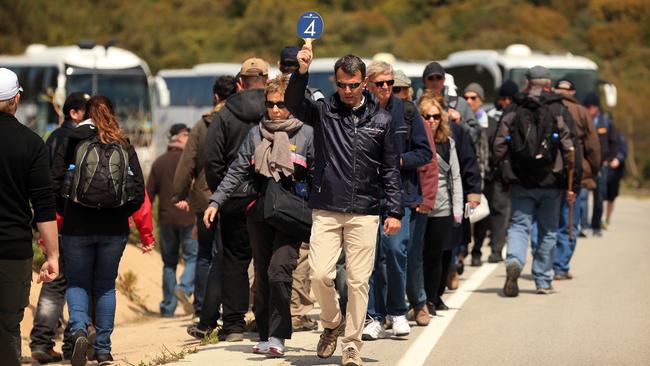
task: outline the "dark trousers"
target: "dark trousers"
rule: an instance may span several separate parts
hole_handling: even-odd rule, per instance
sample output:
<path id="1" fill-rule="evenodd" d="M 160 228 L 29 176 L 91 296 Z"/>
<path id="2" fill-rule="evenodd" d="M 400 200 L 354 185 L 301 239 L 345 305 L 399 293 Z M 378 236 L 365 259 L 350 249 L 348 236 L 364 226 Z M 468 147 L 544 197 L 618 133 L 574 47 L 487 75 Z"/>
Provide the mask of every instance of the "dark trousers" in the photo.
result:
<path id="1" fill-rule="evenodd" d="M 217 322 L 221 316 L 220 309 L 222 302 L 223 272 L 223 248 L 221 238 L 218 232 L 220 228 L 219 222 L 215 221 L 212 227 L 215 233 L 210 236 L 213 237 L 210 255 L 211 259 L 209 265 L 204 290 L 203 305 L 200 314 L 200 324 L 207 327 L 214 328 L 217 326 Z M 200 225 L 205 229 L 202 222 Z"/>
<path id="2" fill-rule="evenodd" d="M 511 203 L 509 189 L 499 181 L 487 182 L 484 190 L 490 209 L 490 215 L 484 219 L 476 223 L 474 229 L 474 245 L 472 249 L 472 256 L 481 256 L 481 246 L 489 230 L 490 234 L 490 245 L 492 253 L 501 253 L 505 244 L 507 231 L 510 219 Z"/>
<path id="3" fill-rule="evenodd" d="M 448 216 L 444 217 L 429 217 L 425 233 L 423 258 L 425 291 L 427 295 L 427 300 L 437 305 L 440 301 L 440 297 L 444 291 L 446 278 L 451 258 L 451 250 L 445 250 L 445 248 L 451 248 L 450 241 L 452 238 L 453 216 Z"/>
<path id="4" fill-rule="evenodd" d="M 29 297 L 32 275 L 32 258 L 22 260 L 8 260 L 0 259 L 0 365 L 5 366 L 20 366 L 21 348 L 20 323 L 23 319 L 24 309 L 29 303 Z"/>
<path id="5" fill-rule="evenodd" d="M 601 165 L 600 171 L 598 176 L 596 180 L 597 186 L 593 194 L 593 209 L 591 225 L 593 232 L 597 233 L 601 231 L 601 224 L 603 212 L 603 203 L 607 195 L 607 187 L 608 167 L 604 165 Z"/>
<path id="6" fill-rule="evenodd" d="M 65 294 L 67 286 L 67 282 L 64 276 L 60 275 L 57 279 L 48 283 L 43 283 L 36 308 L 33 327 L 30 334 L 30 348 L 32 351 L 53 349 L 55 345 L 54 339 L 58 328 L 65 302 Z"/>
<path id="7" fill-rule="evenodd" d="M 301 241 L 281 232 L 266 223 L 249 219 L 248 224 L 248 230 L 253 254 L 255 273 L 254 306 L 255 317 L 261 342 L 266 341 L 270 336 L 282 339 L 290 339 L 292 332 L 291 310 L 290 312 L 292 284 L 293 280 L 292 274 L 297 265 L 298 253 Z"/>
<path id="8" fill-rule="evenodd" d="M 246 218 L 244 214 L 230 214 L 220 213 L 221 234 L 223 249 L 223 283 L 222 290 L 224 334 L 244 332 L 245 323 L 244 316 L 248 310 L 249 300 L 249 286 L 248 269 L 252 256 L 246 224 Z"/>
<path id="9" fill-rule="evenodd" d="M 211 265 L 213 253 L 213 244 L 218 230 L 211 230 L 205 227 L 203 223 L 203 213 L 196 213 L 197 219 L 196 221 L 198 234 L 198 248 L 195 273 L 194 288 L 194 303 L 193 303 L 196 314 L 200 314 L 202 310 L 208 278 L 208 273 Z"/>

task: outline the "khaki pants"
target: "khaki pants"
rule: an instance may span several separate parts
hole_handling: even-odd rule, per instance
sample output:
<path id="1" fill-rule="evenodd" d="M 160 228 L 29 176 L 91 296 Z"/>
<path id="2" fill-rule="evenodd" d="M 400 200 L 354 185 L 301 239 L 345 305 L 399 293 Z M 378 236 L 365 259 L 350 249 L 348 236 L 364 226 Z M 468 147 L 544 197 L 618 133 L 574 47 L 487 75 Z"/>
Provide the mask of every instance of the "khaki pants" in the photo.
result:
<path id="1" fill-rule="evenodd" d="M 379 215 L 365 215 L 335 212 L 315 209 L 312 214 L 313 222 L 310 247 L 309 260 L 312 271 L 312 288 L 321 307 L 320 319 L 325 328 L 335 328 L 340 324 L 341 318 L 339 306 L 338 295 L 334 287 L 334 281 L 336 274 L 336 266 L 341 250 L 345 250 L 348 294 L 347 314 L 345 320 L 345 332 L 342 342 L 342 348 L 353 347 L 360 351 L 362 344 L 361 337 L 367 310 L 369 286 L 368 281 L 374 266 L 375 251 L 379 221 Z"/>
<path id="2" fill-rule="evenodd" d="M 293 273 L 293 278 L 291 300 L 291 313 L 293 317 L 307 315 L 313 308 L 313 300 L 310 295 L 311 286 L 309 277 L 310 273 L 310 268 L 308 259 L 309 255 L 309 245 L 303 243 L 300 248 L 297 266 Z"/>

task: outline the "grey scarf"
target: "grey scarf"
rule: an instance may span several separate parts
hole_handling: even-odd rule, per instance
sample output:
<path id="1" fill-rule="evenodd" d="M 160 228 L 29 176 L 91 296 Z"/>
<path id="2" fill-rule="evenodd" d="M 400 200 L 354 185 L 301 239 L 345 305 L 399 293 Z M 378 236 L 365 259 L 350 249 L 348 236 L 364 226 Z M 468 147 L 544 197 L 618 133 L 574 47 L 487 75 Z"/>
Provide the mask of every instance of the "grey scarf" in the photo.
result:
<path id="1" fill-rule="evenodd" d="M 264 120 L 259 124 L 262 140 L 261 144 L 256 147 L 254 155 L 255 167 L 256 172 L 267 177 L 272 177 L 277 181 L 281 179 L 280 172 L 289 177 L 294 172 L 289 140 L 289 135 L 302 127 L 303 123 L 295 118 L 291 118 L 286 120 Z"/>

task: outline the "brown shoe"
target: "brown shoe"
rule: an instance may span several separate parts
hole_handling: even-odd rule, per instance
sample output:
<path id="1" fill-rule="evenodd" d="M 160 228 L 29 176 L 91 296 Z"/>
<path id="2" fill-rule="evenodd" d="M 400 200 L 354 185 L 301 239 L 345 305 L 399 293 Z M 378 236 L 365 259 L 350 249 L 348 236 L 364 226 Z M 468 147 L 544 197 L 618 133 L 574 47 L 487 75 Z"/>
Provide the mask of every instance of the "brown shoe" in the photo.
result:
<path id="1" fill-rule="evenodd" d="M 359 351 L 356 348 L 352 347 L 348 347 L 343 350 L 342 355 L 342 365 L 345 366 L 361 366 L 362 362 Z"/>
<path id="2" fill-rule="evenodd" d="M 31 357 L 37 361 L 41 364 L 44 364 L 62 361 L 62 355 L 50 348 L 48 349 L 36 349 L 31 351 Z"/>
<path id="3" fill-rule="evenodd" d="M 292 319 L 292 326 L 293 332 L 308 331 L 318 330 L 318 322 L 308 318 L 307 316 L 293 316 Z"/>
<path id="4" fill-rule="evenodd" d="M 448 277 L 447 286 L 450 290 L 454 290 L 458 289 L 459 285 L 459 275 L 456 271 L 452 271 L 454 272 L 449 273 Z"/>
<path id="5" fill-rule="evenodd" d="M 430 320 L 430 315 L 429 313 L 426 305 L 425 305 L 416 311 L 415 318 L 416 324 L 419 326 L 426 326 L 429 324 Z"/>
<path id="6" fill-rule="evenodd" d="M 328 328 L 324 328 L 319 340 L 317 347 L 317 354 L 319 358 L 328 358 L 332 356 L 336 349 L 337 343 L 337 339 L 341 333 L 345 324 L 343 320 L 339 326 L 333 329 Z"/>

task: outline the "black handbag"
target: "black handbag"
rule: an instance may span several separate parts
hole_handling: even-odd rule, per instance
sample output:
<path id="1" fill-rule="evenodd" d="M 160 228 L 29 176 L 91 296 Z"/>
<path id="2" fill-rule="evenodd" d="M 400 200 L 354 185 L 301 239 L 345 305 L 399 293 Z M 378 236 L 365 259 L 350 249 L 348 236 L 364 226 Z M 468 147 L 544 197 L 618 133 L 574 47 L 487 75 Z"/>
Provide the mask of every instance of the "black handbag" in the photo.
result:
<path id="1" fill-rule="evenodd" d="M 271 178 L 268 181 L 263 200 L 263 211 L 264 221 L 278 230 L 284 233 L 302 241 L 308 243 L 310 240 L 312 221 L 312 213 L 310 208 L 308 208 L 307 202 L 283 188 L 280 183 Z"/>

